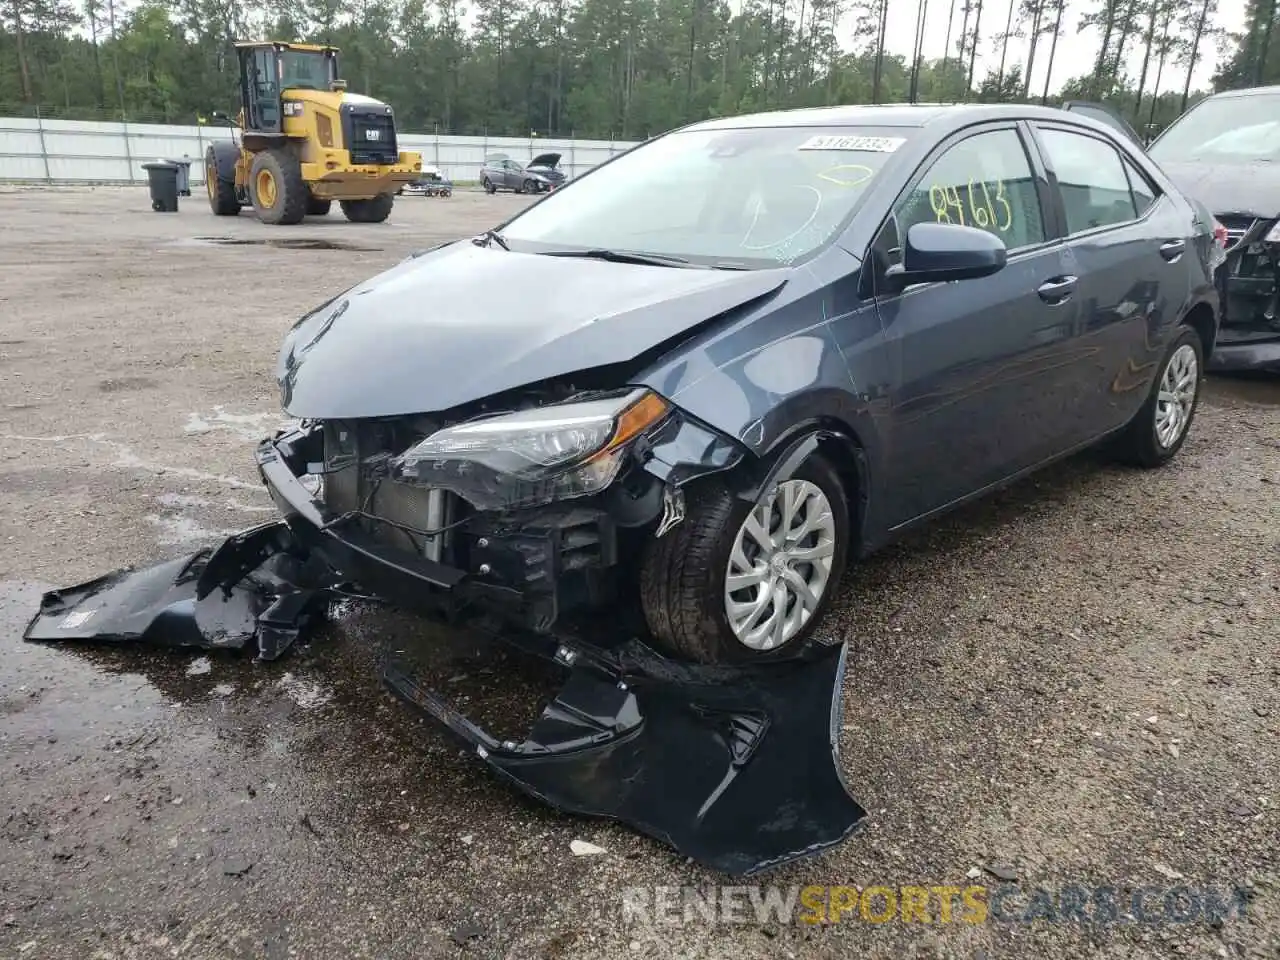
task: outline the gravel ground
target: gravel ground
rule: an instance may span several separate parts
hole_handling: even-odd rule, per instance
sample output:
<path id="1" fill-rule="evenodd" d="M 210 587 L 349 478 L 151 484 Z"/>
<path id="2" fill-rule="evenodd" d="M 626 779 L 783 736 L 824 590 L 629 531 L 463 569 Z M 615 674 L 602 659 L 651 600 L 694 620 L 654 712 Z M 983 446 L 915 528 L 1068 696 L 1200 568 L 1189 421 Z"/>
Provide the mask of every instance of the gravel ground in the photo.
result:
<path id="1" fill-rule="evenodd" d="M 251 467 L 251 443 L 281 420 L 270 372 L 283 331 L 304 309 L 430 242 L 491 226 L 524 201 L 511 195 L 402 200 L 387 225 L 355 226 L 336 216 L 288 229 L 211 218 L 201 196 L 185 200 L 178 216 L 151 214 L 144 190 L 0 188 L 0 203 L 0 644 L 0 957 L 645 957 L 1280 957 L 1280 700 L 1277 696 L 1280 605 L 1280 383 L 1211 380 L 1188 445 L 1168 469 L 1140 474 L 1082 456 L 941 522 L 858 569 L 837 612 L 851 642 L 840 750 L 847 779 L 870 813 L 863 830 L 833 852 L 759 879 L 784 897 L 796 886 L 983 886 L 988 903 L 1011 892 L 1001 918 L 930 907 L 930 922 L 886 920 L 878 898 L 824 926 L 740 913 L 644 920 L 622 909 L 624 889 L 691 886 L 712 894 L 726 882 L 622 827 L 559 816 L 514 794 L 379 689 L 368 660 L 373 640 L 423 628 L 358 610 L 272 666 L 229 657 L 27 646 L 19 635 L 42 590 L 184 552 L 271 515 Z M 1070 896 L 1115 888 L 1115 919 L 1092 907 L 1083 923 L 1070 917 Z M 1241 889 L 1246 907 L 1221 921 L 1206 920 L 1204 898 Z M 287 249 L 260 244 L 285 238 L 331 241 L 360 249 Z M 1131 889 L 1149 887 L 1145 913 L 1132 910 Z M 597 856 L 571 854 L 576 838 L 604 848 Z M 213 236 L 259 242 L 246 246 L 196 239 Z"/>

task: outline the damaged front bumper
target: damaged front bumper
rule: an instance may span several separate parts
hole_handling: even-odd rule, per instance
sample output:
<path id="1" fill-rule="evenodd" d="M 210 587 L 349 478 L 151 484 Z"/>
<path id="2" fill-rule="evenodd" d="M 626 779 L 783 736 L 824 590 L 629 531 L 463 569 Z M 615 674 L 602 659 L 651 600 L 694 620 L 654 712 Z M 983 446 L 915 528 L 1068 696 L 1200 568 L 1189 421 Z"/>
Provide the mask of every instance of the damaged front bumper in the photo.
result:
<path id="1" fill-rule="evenodd" d="M 1278 221 L 1260 218 L 1244 218 L 1222 215 L 1218 219 L 1226 225 L 1228 247 L 1216 276 L 1222 309 L 1219 332 L 1207 365 L 1210 372 L 1243 372 L 1280 373 L 1280 245 L 1267 239 Z"/>
<path id="2" fill-rule="evenodd" d="M 560 666 L 565 681 L 522 740 L 499 739 L 463 715 L 401 659 L 385 663 L 382 677 L 393 692 L 459 738 L 502 779 L 564 812 L 617 819 L 717 871 L 742 876 L 818 853 L 844 840 L 866 816 L 843 782 L 838 762 L 842 680 L 846 662 L 846 645 L 827 646 L 807 658 L 769 664 L 731 667 L 683 664 L 666 659 L 638 641 L 610 635 L 591 640 L 504 629 L 497 638 Z M 406 551 L 397 553 L 356 526 L 330 515 L 301 480 L 313 455 L 304 430 L 265 441 L 258 450 L 258 469 L 284 516 L 228 539 L 220 547 L 137 571 L 123 571 L 46 594 L 24 635 L 28 641 L 76 640 L 222 649 L 253 649 L 263 661 L 280 657 L 350 584 L 383 599 L 421 609 L 424 595 L 465 595 L 476 583 L 469 573 Z M 682 462 L 674 454 L 655 468 L 671 474 Z"/>

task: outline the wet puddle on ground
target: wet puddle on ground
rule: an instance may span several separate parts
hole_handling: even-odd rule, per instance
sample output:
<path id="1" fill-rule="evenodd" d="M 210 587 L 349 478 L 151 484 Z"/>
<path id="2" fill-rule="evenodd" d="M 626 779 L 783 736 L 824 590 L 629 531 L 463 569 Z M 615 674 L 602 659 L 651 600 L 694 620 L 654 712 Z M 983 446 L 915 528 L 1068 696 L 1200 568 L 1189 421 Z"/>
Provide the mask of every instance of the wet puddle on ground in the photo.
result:
<path id="1" fill-rule="evenodd" d="M 267 246 L 283 249 L 308 250 L 335 250 L 353 252 L 381 252 L 382 248 L 363 246 L 345 241 L 303 237 L 263 238 L 201 236 L 178 241 L 182 245 L 226 245 L 230 246 L 251 245 Z"/>

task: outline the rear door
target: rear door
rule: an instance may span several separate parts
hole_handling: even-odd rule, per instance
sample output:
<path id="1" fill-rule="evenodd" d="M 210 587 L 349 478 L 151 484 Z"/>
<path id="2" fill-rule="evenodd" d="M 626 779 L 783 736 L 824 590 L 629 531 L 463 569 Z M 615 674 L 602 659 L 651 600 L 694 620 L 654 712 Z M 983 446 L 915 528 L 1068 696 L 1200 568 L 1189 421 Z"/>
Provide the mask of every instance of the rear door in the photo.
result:
<path id="1" fill-rule="evenodd" d="M 1184 258 L 1196 256 L 1190 221 L 1181 203 L 1159 191 L 1121 141 L 1075 125 L 1037 121 L 1032 124 L 1050 179 L 1081 304 L 1084 359 L 1069 402 L 1080 415 L 1075 430 L 1082 442 L 1124 425 L 1140 408 L 1162 352 L 1165 327 L 1174 322 L 1192 292 Z"/>
<path id="2" fill-rule="evenodd" d="M 1001 237 L 1009 251 L 1007 266 L 990 277 L 913 286 L 899 294 L 876 295 L 890 352 L 897 357 L 901 381 L 893 400 L 889 442 L 887 495 L 891 527 L 899 527 L 979 491 L 1037 463 L 1045 448 L 1062 448 L 1072 416 L 1062 403 L 1079 313 L 1063 245 L 1055 238 L 1046 177 L 1019 126 L 1012 121 L 972 127 L 942 143 L 901 195 L 873 245 L 869 262 L 887 265 L 900 261 L 901 238 L 917 222 L 951 222 L 981 228 Z"/>

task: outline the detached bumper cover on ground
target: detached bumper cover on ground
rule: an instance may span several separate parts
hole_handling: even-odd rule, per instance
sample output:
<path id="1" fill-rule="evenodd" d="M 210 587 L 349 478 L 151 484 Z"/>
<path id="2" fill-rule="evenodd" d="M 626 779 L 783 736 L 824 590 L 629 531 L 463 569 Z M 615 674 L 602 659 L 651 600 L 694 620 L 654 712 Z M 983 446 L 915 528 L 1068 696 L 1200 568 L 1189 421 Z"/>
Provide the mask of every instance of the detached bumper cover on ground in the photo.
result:
<path id="1" fill-rule="evenodd" d="M 843 784 L 836 756 L 846 646 L 829 646 L 810 659 L 747 668 L 695 666 L 669 661 L 638 642 L 593 644 L 515 632 L 501 638 L 562 666 L 567 679 L 522 742 L 500 741 L 465 717 L 398 661 L 384 666 L 384 679 L 397 695 L 446 726 L 506 781 L 563 811 L 619 819 L 713 869 L 740 876 L 820 852 L 844 840 L 866 815 Z M 260 660 L 277 659 L 340 591 L 347 571 L 338 572 L 305 541 L 328 540 L 354 558 L 372 559 L 361 544 L 343 540 L 295 512 L 288 521 L 273 521 L 228 539 L 220 547 L 137 571 L 120 571 L 80 585 L 47 593 L 24 635 L 28 641 L 139 642 L 161 646 L 236 649 L 254 646 Z M 386 567 L 390 579 L 415 583 L 440 571 Z M 264 462 L 264 476 L 276 473 Z"/>

